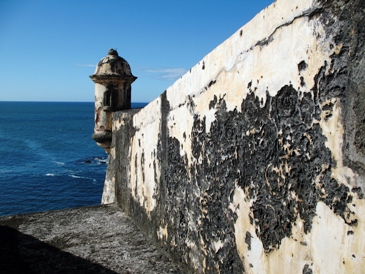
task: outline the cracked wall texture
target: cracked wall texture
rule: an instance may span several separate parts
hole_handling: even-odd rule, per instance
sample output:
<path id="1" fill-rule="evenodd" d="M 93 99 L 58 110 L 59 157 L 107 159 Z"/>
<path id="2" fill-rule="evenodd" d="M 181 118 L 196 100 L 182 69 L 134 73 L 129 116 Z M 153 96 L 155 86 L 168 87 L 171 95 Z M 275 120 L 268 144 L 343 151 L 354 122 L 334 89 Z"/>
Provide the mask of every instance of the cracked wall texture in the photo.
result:
<path id="1" fill-rule="evenodd" d="M 365 27 L 363 23 L 365 4 L 363 0 L 316 1 L 308 0 L 299 1 L 277 0 L 210 53 L 159 97 L 137 113 L 118 112 L 113 114 L 113 135 L 112 152 L 107 174 L 109 185 L 115 187 L 116 202 L 157 242 L 178 261 L 198 273 L 362 273 L 365 259 L 365 204 L 364 200 L 365 152 L 364 126 L 365 92 Z"/>

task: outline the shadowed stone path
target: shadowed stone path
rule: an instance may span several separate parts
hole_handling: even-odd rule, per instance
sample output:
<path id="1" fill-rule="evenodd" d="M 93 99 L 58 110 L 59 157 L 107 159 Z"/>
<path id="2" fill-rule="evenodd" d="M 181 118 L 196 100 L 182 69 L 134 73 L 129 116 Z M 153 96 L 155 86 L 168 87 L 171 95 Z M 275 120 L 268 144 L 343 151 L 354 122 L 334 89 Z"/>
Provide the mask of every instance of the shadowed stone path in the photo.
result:
<path id="1" fill-rule="evenodd" d="M 87 207 L 14 216 L 0 218 L 0 273 L 7 273 L 125 273 L 183 273 L 176 264 L 158 250 L 140 231 L 125 214 L 112 205 L 103 206 Z"/>

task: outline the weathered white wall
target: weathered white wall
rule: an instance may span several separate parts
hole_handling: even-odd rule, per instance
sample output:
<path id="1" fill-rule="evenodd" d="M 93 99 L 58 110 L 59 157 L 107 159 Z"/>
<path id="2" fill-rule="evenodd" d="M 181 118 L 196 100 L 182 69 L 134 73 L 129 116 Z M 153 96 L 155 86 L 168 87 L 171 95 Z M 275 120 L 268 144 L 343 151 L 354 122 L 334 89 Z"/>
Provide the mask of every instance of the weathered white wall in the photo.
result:
<path id="1" fill-rule="evenodd" d="M 363 1 L 345 1 L 281 0 L 275 2 L 206 56 L 158 98 L 135 114 L 114 114 L 112 159 L 108 171 L 109 189 L 115 185 L 118 203 L 126 211 L 149 233 L 183 263 L 187 264 L 197 273 L 334 273 L 363 273 L 365 254 L 365 201 L 363 197 L 365 157 L 362 153 L 363 138 L 354 139 L 364 122 L 356 119 L 358 113 L 353 106 L 364 93 L 365 64 L 363 56 L 364 29 L 359 20 L 365 15 Z"/>

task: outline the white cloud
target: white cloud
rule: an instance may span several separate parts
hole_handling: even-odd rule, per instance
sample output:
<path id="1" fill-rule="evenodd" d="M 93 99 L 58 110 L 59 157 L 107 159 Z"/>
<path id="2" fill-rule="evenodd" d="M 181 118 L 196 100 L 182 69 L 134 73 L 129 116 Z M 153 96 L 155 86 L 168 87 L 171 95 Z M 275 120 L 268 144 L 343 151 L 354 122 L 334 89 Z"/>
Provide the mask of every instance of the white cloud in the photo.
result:
<path id="1" fill-rule="evenodd" d="M 78 63 L 74 65 L 78 66 L 89 67 L 94 67 L 94 68 L 98 65 L 94 64 L 80 64 Z"/>
<path id="2" fill-rule="evenodd" d="M 162 80 L 176 80 L 187 72 L 187 69 L 183 68 L 169 68 L 165 69 L 145 69 L 143 70 L 152 76 L 153 77 Z"/>

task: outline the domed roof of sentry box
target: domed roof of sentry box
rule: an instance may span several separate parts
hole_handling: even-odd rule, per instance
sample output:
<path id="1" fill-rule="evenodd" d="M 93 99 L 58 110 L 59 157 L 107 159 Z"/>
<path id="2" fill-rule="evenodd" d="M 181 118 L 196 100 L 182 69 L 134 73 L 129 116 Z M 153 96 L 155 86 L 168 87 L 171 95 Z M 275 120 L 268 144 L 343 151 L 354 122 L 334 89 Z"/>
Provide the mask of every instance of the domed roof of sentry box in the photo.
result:
<path id="1" fill-rule="evenodd" d="M 101 60 L 98 64 L 95 71 L 94 75 L 90 76 L 91 78 L 99 76 L 130 76 L 134 77 L 132 74 L 131 69 L 127 61 L 123 58 L 119 56 L 117 51 L 113 49 L 110 49 L 107 56 L 102 59 Z"/>

